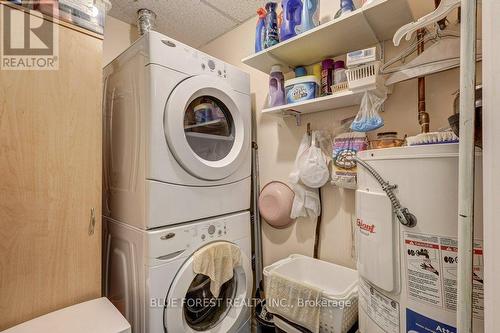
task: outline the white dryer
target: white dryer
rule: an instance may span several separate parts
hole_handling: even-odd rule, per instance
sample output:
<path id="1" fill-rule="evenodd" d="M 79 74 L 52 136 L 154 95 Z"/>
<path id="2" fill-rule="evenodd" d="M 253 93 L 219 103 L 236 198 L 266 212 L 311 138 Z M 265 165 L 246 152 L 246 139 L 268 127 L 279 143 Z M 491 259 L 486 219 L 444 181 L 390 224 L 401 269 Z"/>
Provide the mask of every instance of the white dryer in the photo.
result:
<path id="1" fill-rule="evenodd" d="M 104 215 L 142 229 L 148 229 L 245 210 L 250 207 L 251 141 L 251 116 L 249 76 L 235 67 L 156 32 L 149 32 L 136 41 L 132 46 L 105 67 L 104 74 Z"/>
<path id="2" fill-rule="evenodd" d="M 132 333 L 196 333 L 250 333 L 250 323 L 251 311 L 249 305 L 253 283 L 253 274 L 251 266 L 251 235 L 248 211 L 231 215 L 148 231 L 141 230 L 132 226 L 106 219 L 106 245 L 105 294 L 132 325 Z M 233 278 L 222 286 L 218 301 L 209 304 L 196 301 L 201 297 L 212 299 L 207 276 L 193 273 L 193 252 L 215 242 L 230 242 L 237 245 L 241 252 L 241 264 L 235 268 Z"/>

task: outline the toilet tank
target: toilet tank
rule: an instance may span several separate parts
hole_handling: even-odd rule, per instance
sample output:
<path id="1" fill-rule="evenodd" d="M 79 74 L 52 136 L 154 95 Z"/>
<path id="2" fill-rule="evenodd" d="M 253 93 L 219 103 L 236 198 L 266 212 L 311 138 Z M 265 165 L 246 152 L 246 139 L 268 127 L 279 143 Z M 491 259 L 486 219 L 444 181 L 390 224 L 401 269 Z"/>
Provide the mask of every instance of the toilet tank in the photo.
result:
<path id="1" fill-rule="evenodd" d="M 356 237 L 358 260 L 357 266 L 360 276 L 359 317 L 361 333 L 456 332 L 458 236 L 458 144 L 439 144 L 363 151 L 357 155 L 371 166 L 389 183 L 398 186 L 394 191 L 403 206 L 417 217 L 417 225 L 412 228 L 401 225 L 393 213 L 391 204 L 387 196 L 373 176 L 364 167 L 358 167 L 358 188 L 356 192 Z M 476 157 L 474 273 L 473 292 L 474 333 L 483 332 L 483 261 L 482 238 L 482 169 L 481 156 L 477 152 Z"/>
<path id="2" fill-rule="evenodd" d="M 69 332 L 74 333 L 131 333 L 130 325 L 115 307 L 111 303 L 107 298 L 103 297 L 64 308 L 39 317 L 3 331 L 2 333 L 29 333 L 38 332 L 65 333 Z"/>

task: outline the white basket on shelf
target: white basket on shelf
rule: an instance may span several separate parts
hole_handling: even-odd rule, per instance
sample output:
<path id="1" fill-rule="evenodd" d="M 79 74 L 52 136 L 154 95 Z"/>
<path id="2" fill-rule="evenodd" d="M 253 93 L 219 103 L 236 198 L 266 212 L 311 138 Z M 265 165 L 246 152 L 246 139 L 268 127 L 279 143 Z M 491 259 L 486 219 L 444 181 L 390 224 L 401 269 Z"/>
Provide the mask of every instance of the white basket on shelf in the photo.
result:
<path id="1" fill-rule="evenodd" d="M 380 73 L 381 61 L 375 61 L 373 62 L 346 70 L 346 73 L 348 81 L 348 86 L 349 90 L 357 92 L 369 90 L 379 88 L 384 86 L 384 77 Z"/>
<path id="2" fill-rule="evenodd" d="M 332 85 L 331 88 L 332 94 L 334 94 L 346 91 L 349 89 L 347 81 Z"/>

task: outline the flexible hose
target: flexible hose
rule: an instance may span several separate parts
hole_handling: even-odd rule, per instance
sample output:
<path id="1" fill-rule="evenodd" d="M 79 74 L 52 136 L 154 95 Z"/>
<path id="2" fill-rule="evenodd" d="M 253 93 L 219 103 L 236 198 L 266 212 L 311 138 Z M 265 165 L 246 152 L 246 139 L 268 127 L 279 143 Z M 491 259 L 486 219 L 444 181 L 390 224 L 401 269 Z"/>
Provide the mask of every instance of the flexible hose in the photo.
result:
<path id="1" fill-rule="evenodd" d="M 389 199 L 393 208 L 393 210 L 401 224 L 407 227 L 413 227 L 417 224 L 417 220 L 415 216 L 409 212 L 407 208 L 402 207 L 399 200 L 393 191 L 398 185 L 392 185 L 388 182 L 384 180 L 380 174 L 371 166 L 367 163 L 358 157 L 356 157 L 355 160 L 358 164 L 364 167 L 377 181 L 381 186 L 383 191 L 385 192 Z"/>

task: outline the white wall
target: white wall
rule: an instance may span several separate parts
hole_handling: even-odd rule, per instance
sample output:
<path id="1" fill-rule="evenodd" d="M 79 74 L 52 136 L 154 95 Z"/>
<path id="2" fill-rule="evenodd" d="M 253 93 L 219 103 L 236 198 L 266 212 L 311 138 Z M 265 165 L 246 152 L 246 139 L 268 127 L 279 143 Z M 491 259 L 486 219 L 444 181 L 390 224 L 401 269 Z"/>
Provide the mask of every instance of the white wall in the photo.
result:
<path id="1" fill-rule="evenodd" d="M 136 27 L 129 24 L 116 19 L 108 15 L 106 18 L 104 33 L 103 50 L 103 65 L 105 66 L 128 47 L 131 43 L 137 39 L 138 35 Z"/>
<path id="2" fill-rule="evenodd" d="M 239 67 L 251 74 L 251 88 L 253 107 L 257 120 L 257 134 L 259 149 L 261 187 L 273 180 L 287 181 L 288 175 L 292 168 L 296 152 L 307 122 L 311 123 L 313 129 L 327 129 L 332 130 L 338 126 L 340 120 L 356 114 L 357 108 L 350 108 L 307 115 L 302 117 L 302 127 L 296 127 L 294 119 L 283 119 L 261 114 L 260 110 L 265 106 L 268 89 L 268 76 L 241 63 L 241 59 L 253 53 L 255 29 L 255 20 L 249 20 L 240 26 L 204 46 L 201 50 Z M 354 191 L 341 189 L 328 185 L 323 188 L 323 215 L 320 257 L 325 260 L 351 267 L 356 266 L 351 254 L 352 243 L 351 224 L 354 214 Z M 283 230 L 273 229 L 264 222 L 262 231 L 264 266 L 293 253 L 312 255 L 313 249 L 315 221 L 300 219 L 292 226 Z M 397 131 L 402 135 L 413 135 L 419 133 L 419 127 L 417 119 L 417 79 L 396 85 L 393 93 L 387 102 L 383 116 L 386 124 L 382 131 Z M 431 118 L 431 131 L 447 126 L 447 119 L 452 113 L 453 93 L 459 88 L 459 77 L 458 70 L 452 70 L 444 73 L 432 75 L 427 78 L 427 109 Z M 433 1 L 414 0 L 412 4 L 415 16 L 419 17 L 432 9 Z M 322 1 L 321 16 L 326 16 L 336 11 L 331 1 Z M 386 59 L 394 55 L 396 51 L 387 44 Z"/>

